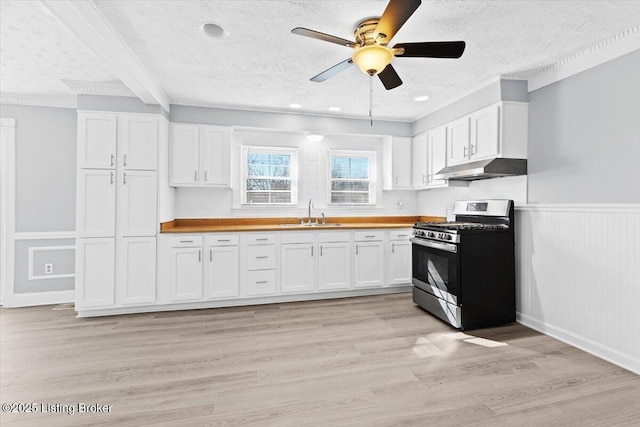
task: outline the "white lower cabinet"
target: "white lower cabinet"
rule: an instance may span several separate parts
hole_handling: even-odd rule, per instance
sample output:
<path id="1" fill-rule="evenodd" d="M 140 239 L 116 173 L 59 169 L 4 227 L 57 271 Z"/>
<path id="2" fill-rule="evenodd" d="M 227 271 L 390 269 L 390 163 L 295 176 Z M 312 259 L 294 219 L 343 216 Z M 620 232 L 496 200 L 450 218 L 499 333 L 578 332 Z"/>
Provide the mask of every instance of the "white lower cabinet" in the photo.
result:
<path id="1" fill-rule="evenodd" d="M 281 285 L 280 289 L 282 293 L 294 293 L 309 292 L 315 290 L 315 275 L 316 277 L 314 247 L 314 243 L 304 243 L 300 244 L 282 244 L 280 253 L 281 261 L 281 267 L 280 271 L 281 277 L 280 281 Z"/>
<path id="2" fill-rule="evenodd" d="M 203 284 L 202 245 L 195 247 L 172 247 L 170 255 L 170 297 L 172 301 L 188 301 L 199 300 L 203 298 Z"/>
<path id="3" fill-rule="evenodd" d="M 384 241 L 355 241 L 354 271 L 354 287 L 358 288 L 379 287 L 384 285 Z"/>
<path id="4" fill-rule="evenodd" d="M 205 283 L 208 298 L 231 298 L 239 296 L 239 246 L 209 246 L 207 253 L 207 261 L 205 264 Z"/>
<path id="5" fill-rule="evenodd" d="M 389 276 L 388 285 L 405 285 L 412 282 L 412 249 L 411 242 L 408 240 L 392 240 L 389 244 L 389 254 L 388 258 L 389 272 Z"/>
<path id="6" fill-rule="evenodd" d="M 76 301 L 76 309 L 86 309 L 112 306 L 115 302 L 115 238 L 82 238 L 77 240 L 76 267 L 76 286 L 77 290 Z"/>
<path id="7" fill-rule="evenodd" d="M 117 269 L 117 301 L 123 304 L 137 304 L 154 303 L 156 300 L 156 237 L 134 237 L 132 238 L 122 238 L 118 240 L 117 260 L 116 265 Z"/>
<path id="8" fill-rule="evenodd" d="M 273 295 L 277 292 L 276 272 L 274 268 L 270 270 L 263 270 L 249 271 L 247 274 L 247 296 L 264 296 Z"/>
<path id="9" fill-rule="evenodd" d="M 338 290 L 349 289 L 351 286 L 351 243 L 347 241 L 345 242 L 334 242 L 320 243 L 319 248 L 319 265 L 318 270 L 319 282 L 318 286 L 320 290 Z"/>

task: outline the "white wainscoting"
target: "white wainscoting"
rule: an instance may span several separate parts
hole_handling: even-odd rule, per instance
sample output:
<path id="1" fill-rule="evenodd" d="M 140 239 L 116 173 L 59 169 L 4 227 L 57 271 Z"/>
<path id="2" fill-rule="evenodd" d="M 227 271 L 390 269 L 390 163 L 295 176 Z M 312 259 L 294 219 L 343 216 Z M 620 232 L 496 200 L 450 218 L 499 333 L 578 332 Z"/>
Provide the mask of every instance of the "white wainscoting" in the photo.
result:
<path id="1" fill-rule="evenodd" d="M 625 368 L 640 374 L 640 204 L 612 205 L 594 204 L 590 205 L 530 205 L 517 208 L 516 217 L 517 308 L 519 322 Z"/>

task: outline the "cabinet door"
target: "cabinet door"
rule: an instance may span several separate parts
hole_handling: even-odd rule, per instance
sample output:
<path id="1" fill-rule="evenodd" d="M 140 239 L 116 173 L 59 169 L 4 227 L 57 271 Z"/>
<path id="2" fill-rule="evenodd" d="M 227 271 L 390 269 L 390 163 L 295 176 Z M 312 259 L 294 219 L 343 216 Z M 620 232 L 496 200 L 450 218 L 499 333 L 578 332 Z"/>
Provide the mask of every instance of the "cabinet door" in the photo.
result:
<path id="1" fill-rule="evenodd" d="M 213 126 L 202 126 L 200 130 L 201 146 L 201 158 L 200 173 L 202 174 L 201 181 L 204 185 L 219 186 L 224 186 L 229 187 L 230 183 L 230 144 L 231 140 L 230 131 L 228 128 Z"/>
<path id="2" fill-rule="evenodd" d="M 184 248 L 171 248 L 170 288 L 171 298 L 174 301 L 189 301 L 202 299 L 203 295 L 203 278 L 202 247 L 188 247 Z"/>
<path id="3" fill-rule="evenodd" d="M 119 222 L 118 223 L 119 235 L 129 237 L 155 236 L 158 226 L 156 218 L 157 210 L 157 172 L 147 171 L 122 171 L 120 174 L 120 181 L 118 199 Z"/>
<path id="4" fill-rule="evenodd" d="M 446 127 L 441 127 L 434 130 L 429 133 L 428 150 L 428 184 L 430 187 L 435 186 L 441 186 L 447 182 L 442 179 L 435 179 L 435 175 L 446 166 L 447 131 Z"/>
<path id="5" fill-rule="evenodd" d="M 488 158 L 497 156 L 499 152 L 500 118 L 500 105 L 494 105 L 477 112 L 473 114 L 471 118 L 472 122 L 472 139 L 470 149 L 471 159 L 477 159 Z"/>
<path id="6" fill-rule="evenodd" d="M 98 114 L 88 113 L 78 113 L 78 162 L 77 167 L 87 169 L 114 169 L 116 165 L 117 129 L 117 120 L 115 115 Z"/>
<path id="7" fill-rule="evenodd" d="M 426 188 L 428 175 L 427 160 L 427 135 L 425 134 L 414 137 L 413 142 L 413 180 L 412 178 L 413 187 L 417 189 L 422 188 Z"/>
<path id="8" fill-rule="evenodd" d="M 133 304 L 152 303 L 156 301 L 156 237 L 137 237 L 131 238 L 127 237 L 118 239 L 117 248 L 117 299 L 119 303 L 126 304 Z"/>
<path id="9" fill-rule="evenodd" d="M 411 138 L 405 137 L 393 137 L 393 188 L 398 189 L 412 189 L 412 175 L 411 171 L 412 163 L 412 142 Z"/>
<path id="10" fill-rule="evenodd" d="M 463 163 L 469 159 L 469 149 L 470 135 L 469 116 L 449 123 L 448 129 L 447 165 L 453 165 Z"/>
<path id="11" fill-rule="evenodd" d="M 412 281 L 412 249 L 410 241 L 406 240 L 390 241 L 389 270 L 389 285 L 399 285 L 410 284 Z"/>
<path id="12" fill-rule="evenodd" d="M 239 250 L 238 246 L 213 246 L 208 248 L 208 261 L 206 264 L 206 284 L 208 297 L 213 298 L 223 298 L 238 297 L 239 293 Z"/>
<path id="13" fill-rule="evenodd" d="M 384 281 L 384 271 L 383 267 L 384 261 L 384 249 L 382 240 L 373 242 L 356 242 L 355 247 L 354 287 L 359 288 L 382 286 Z"/>
<path id="14" fill-rule="evenodd" d="M 281 247 L 281 293 L 296 293 L 313 291 L 315 287 L 315 257 L 313 244 L 283 244 Z"/>
<path id="15" fill-rule="evenodd" d="M 128 170 L 157 170 L 158 130 L 158 119 L 141 115 L 131 116 L 125 115 L 118 118 L 118 149 L 119 165 Z"/>
<path id="16" fill-rule="evenodd" d="M 77 240 L 76 257 L 76 308 L 86 308 L 112 306 L 115 301 L 115 238 L 81 238 Z"/>
<path id="17" fill-rule="evenodd" d="M 116 202 L 116 172 L 112 170 L 107 170 L 79 169 L 78 174 L 77 215 L 77 227 L 78 237 L 115 237 Z"/>
<path id="18" fill-rule="evenodd" d="M 319 290 L 331 290 L 346 289 L 350 288 L 351 258 L 350 243 L 344 242 L 339 243 L 321 243 L 319 247 Z"/>
<path id="19" fill-rule="evenodd" d="M 171 169 L 171 184 L 177 186 L 183 185 L 190 186 L 196 185 L 199 181 L 199 127 L 196 125 L 190 125 L 174 124 L 172 127 L 172 138 L 171 142 L 172 146 Z"/>

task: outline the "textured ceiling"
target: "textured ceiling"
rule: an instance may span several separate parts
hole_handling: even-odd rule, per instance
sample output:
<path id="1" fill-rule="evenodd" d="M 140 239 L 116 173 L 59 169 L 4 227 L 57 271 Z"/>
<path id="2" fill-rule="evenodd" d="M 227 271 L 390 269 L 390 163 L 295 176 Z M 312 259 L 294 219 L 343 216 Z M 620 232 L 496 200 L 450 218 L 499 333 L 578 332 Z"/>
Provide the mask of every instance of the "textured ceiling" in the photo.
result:
<path id="1" fill-rule="evenodd" d="M 0 4 L 0 89 L 3 96 L 13 95 L 22 96 L 39 96 L 65 98 L 75 101 L 75 94 L 59 80 L 64 79 L 102 82 L 118 80 L 99 57 L 61 23 L 38 1 L 10 1 L 2 0 Z"/>
<path id="2" fill-rule="evenodd" d="M 304 113 L 365 117 L 368 113 L 368 78 L 355 66 L 322 83 L 309 82 L 312 76 L 349 57 L 352 52 L 349 48 L 290 34 L 291 29 L 299 25 L 352 40 L 354 24 L 363 18 L 382 14 L 388 0 L 341 0 L 299 1 L 293 0 L 175 1 L 95 0 L 95 4 L 130 46 L 153 77 L 176 103 L 287 111 L 290 103 L 302 104 Z M 640 25 L 640 1 L 423 1 L 422 5 L 390 43 L 447 40 L 466 40 L 468 49 L 460 60 L 397 58 L 393 64 L 405 84 L 387 92 L 376 78 L 374 82 L 374 117 L 398 120 L 412 120 L 436 110 L 498 75 L 517 73 L 546 66 L 632 28 Z M 68 91 L 58 79 L 98 81 L 116 80 L 97 57 L 51 16 L 44 13 L 38 2 L 13 2 L 2 0 L 2 51 L 2 92 L 56 95 Z M 205 21 L 221 24 L 230 34 L 227 39 L 210 39 L 199 28 Z M 420 104 L 412 100 L 416 95 L 429 95 L 431 99 Z M 331 106 L 343 107 L 340 113 L 328 112 Z"/>

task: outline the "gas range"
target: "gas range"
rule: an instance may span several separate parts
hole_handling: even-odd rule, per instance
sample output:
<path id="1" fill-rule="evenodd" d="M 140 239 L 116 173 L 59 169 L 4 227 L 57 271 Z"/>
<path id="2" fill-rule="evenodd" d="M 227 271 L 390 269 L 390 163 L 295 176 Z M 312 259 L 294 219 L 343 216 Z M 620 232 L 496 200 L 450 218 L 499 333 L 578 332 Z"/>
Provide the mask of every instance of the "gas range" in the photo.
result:
<path id="1" fill-rule="evenodd" d="M 508 229 L 508 225 L 504 224 L 493 224 L 470 222 L 416 222 L 413 228 L 413 236 L 419 238 L 426 238 L 448 242 L 456 243 L 460 243 L 460 234 L 467 232 L 487 231 L 498 230 L 504 230 Z"/>

